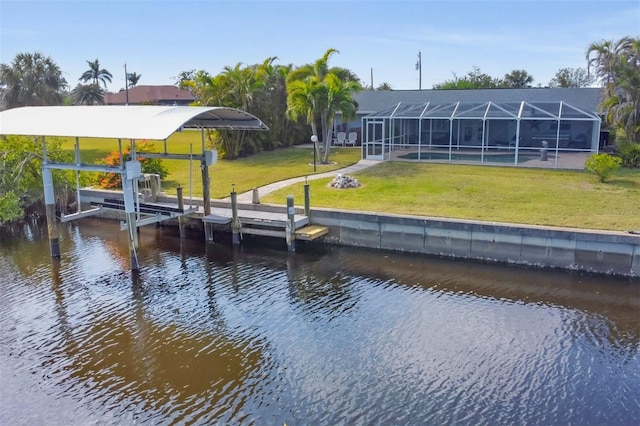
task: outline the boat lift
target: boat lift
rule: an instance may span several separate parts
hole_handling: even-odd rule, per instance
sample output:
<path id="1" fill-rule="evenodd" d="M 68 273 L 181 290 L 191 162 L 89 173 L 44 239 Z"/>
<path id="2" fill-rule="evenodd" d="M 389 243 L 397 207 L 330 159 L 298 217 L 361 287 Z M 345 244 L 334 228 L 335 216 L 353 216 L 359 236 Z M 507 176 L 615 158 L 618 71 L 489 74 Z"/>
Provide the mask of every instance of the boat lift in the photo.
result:
<path id="1" fill-rule="evenodd" d="M 55 213 L 55 198 L 52 169 L 76 170 L 77 200 L 77 212 L 69 215 L 62 215 L 61 221 L 65 222 L 97 214 L 102 210 L 100 206 L 81 211 L 78 174 L 82 171 L 116 173 L 122 175 L 123 193 L 123 208 L 125 212 L 132 270 L 139 270 L 137 227 L 169 218 L 188 214 L 191 210 L 173 211 L 168 214 L 156 214 L 154 218 L 138 221 L 141 211 L 138 194 L 138 180 L 142 175 L 135 144 L 136 140 L 164 140 L 164 153 L 143 153 L 148 158 L 195 160 L 201 163 L 204 215 L 211 215 L 209 166 L 217 160 L 217 152 L 205 150 L 205 129 L 250 130 L 269 130 L 259 118 L 238 109 L 221 107 L 155 106 L 44 106 L 40 107 L 21 107 L 0 112 L 0 134 L 41 137 L 43 154 L 42 170 L 47 226 L 52 258 L 60 258 L 58 222 Z M 81 163 L 80 155 L 80 141 L 82 137 L 118 139 L 120 167 Z M 201 154 L 172 154 L 167 151 L 167 140 L 173 133 L 184 129 L 199 129 L 201 133 Z M 52 162 L 47 156 L 46 136 L 75 137 L 75 163 Z M 123 161 L 122 141 L 129 140 L 131 161 Z"/>

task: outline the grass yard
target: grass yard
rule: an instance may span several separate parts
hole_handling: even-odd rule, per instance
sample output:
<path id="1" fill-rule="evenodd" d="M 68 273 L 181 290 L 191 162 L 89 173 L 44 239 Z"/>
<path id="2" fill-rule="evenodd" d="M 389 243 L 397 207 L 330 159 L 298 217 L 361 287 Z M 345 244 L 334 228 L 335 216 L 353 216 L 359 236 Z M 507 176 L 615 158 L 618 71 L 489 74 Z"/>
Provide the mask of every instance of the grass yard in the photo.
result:
<path id="1" fill-rule="evenodd" d="M 356 189 L 334 189 L 327 186 L 331 178 L 309 181 L 312 206 L 367 211 L 515 223 L 624 231 L 640 229 L 640 170 L 621 170 L 607 183 L 600 183 L 595 176 L 581 171 L 551 170 L 501 167 L 385 162 L 352 175 L 364 185 Z M 261 197 L 261 202 L 283 204 L 288 194 L 293 194 L 297 205 L 303 205 L 303 183 Z"/>
<path id="2" fill-rule="evenodd" d="M 398 162 L 385 162 L 353 175 L 363 184 L 362 188 L 341 190 L 327 188 L 330 178 L 310 181 L 312 206 L 390 213 L 516 223 L 625 231 L 640 230 L 640 170 L 621 169 L 608 183 L 600 183 L 595 176 L 582 171 L 576 171 Z M 234 183 L 238 193 L 288 178 L 313 174 L 313 156 L 310 148 L 286 148 L 235 160 L 220 160 L 210 168 L 212 198 L 222 198 L 228 196 Z M 162 160 L 171 173 L 163 182 L 163 190 L 174 195 L 179 184 L 185 189 L 185 196 L 189 195 L 189 162 L 180 160 Z M 91 163 L 103 158 L 118 147 L 117 140 L 97 139 L 82 139 L 80 143 L 82 162 Z M 173 134 L 167 143 L 169 152 L 188 154 L 192 143 L 194 155 L 201 152 L 200 132 L 185 131 Z M 330 158 L 334 165 L 317 165 L 317 174 L 355 164 L 360 158 L 360 148 L 333 149 Z M 285 204 L 287 194 L 293 194 L 297 205 L 303 205 L 303 185 L 299 184 L 262 197 L 264 203 Z M 201 196 L 202 188 L 199 162 L 193 162 L 193 196 Z M 73 153 L 74 138 L 63 139 L 63 147 Z M 163 150 L 163 141 L 154 141 L 155 150 Z"/>
<path id="3" fill-rule="evenodd" d="M 211 181 L 211 198 L 222 198 L 228 196 L 234 183 L 237 193 L 248 191 L 253 188 L 293 177 L 304 176 L 313 174 L 313 153 L 312 149 L 291 147 L 275 151 L 259 153 L 250 157 L 233 160 L 220 160 L 209 169 Z M 176 194 L 176 189 L 180 184 L 184 189 L 185 198 L 189 196 L 189 178 L 191 173 L 193 177 L 193 196 L 202 196 L 202 189 L 200 165 L 199 161 L 194 161 L 190 173 L 189 162 L 184 160 L 163 160 L 163 164 L 168 168 L 169 174 L 162 183 L 163 191 L 172 194 Z M 80 140 L 81 162 L 92 163 L 104 158 L 113 151 L 118 150 L 118 141 L 114 139 L 102 139 L 84 138 Z M 167 141 L 167 151 L 173 153 L 188 154 L 192 148 L 194 154 L 201 154 L 201 133 L 193 131 L 185 131 L 173 134 Z M 317 163 L 317 174 L 338 169 L 356 163 L 362 154 L 359 148 L 341 148 L 332 150 L 329 157 L 332 164 L 324 165 Z M 73 153 L 75 138 L 61 138 L 63 150 Z M 163 151 L 165 144 L 161 141 L 153 141 L 155 151 Z M 123 141 L 123 146 L 128 146 L 128 141 Z"/>

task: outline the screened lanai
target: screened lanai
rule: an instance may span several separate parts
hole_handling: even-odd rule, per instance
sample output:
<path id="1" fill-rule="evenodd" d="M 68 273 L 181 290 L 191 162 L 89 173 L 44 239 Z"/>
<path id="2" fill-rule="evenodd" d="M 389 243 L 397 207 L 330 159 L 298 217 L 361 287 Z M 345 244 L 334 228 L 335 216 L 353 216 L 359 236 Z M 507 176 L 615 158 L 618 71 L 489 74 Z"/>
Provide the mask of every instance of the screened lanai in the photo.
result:
<path id="1" fill-rule="evenodd" d="M 419 104 L 399 103 L 393 107 L 362 117 L 363 141 L 363 155 L 365 159 L 388 160 L 422 160 L 448 162 L 482 163 L 569 168 L 583 168 L 587 156 L 598 151 L 600 134 L 600 118 L 594 113 L 582 110 L 564 102 L 520 102 L 449 103 L 435 104 L 430 102 Z"/>

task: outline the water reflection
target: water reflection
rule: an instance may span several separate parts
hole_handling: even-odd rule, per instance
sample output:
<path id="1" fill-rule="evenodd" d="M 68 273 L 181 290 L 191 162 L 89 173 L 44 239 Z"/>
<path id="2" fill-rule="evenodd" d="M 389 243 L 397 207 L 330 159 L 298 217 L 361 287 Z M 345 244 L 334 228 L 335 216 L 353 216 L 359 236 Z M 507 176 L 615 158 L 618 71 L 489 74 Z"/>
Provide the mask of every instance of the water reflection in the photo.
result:
<path id="1" fill-rule="evenodd" d="M 52 384 L 43 390 L 57 401 L 71 396 L 78 407 L 90 407 L 95 420 L 151 423 L 384 424 L 463 423 L 626 424 L 640 420 L 640 283 L 560 272 L 540 271 L 335 247 L 301 246 L 296 254 L 251 244 L 234 247 L 178 239 L 153 227 L 140 230 L 142 270 L 136 275 L 127 271 L 128 245 L 117 224 L 88 220 L 61 228 L 61 262 L 51 261 L 45 237 L 0 242 L 0 360 L 12 365 L 23 363 L 43 383 Z M 0 398 L 0 423 L 20 424 L 26 413 Z M 52 407 L 51 418 L 63 419 L 68 406 Z M 10 382 L 8 392 L 20 392 L 22 385 Z"/>

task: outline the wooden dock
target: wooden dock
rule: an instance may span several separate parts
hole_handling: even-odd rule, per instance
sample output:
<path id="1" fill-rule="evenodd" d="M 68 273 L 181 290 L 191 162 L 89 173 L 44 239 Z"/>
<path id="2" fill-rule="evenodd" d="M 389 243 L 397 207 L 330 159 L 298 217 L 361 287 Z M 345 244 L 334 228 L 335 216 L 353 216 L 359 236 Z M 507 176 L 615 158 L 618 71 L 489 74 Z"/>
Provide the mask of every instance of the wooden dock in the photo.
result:
<path id="1" fill-rule="evenodd" d="M 295 240 L 306 241 L 313 241 L 328 233 L 328 227 L 311 224 L 308 216 L 303 214 L 295 214 L 295 209 L 292 198 L 287 200 L 288 204 L 286 211 L 278 212 L 239 208 L 233 196 L 230 206 L 211 207 L 211 214 L 202 216 L 202 211 L 197 207 L 185 208 L 179 195 L 179 204 L 140 202 L 136 205 L 136 210 L 142 217 L 137 219 L 133 224 L 138 227 L 171 219 L 177 218 L 180 229 L 181 237 L 183 233 L 183 216 L 200 217 L 205 226 L 205 234 L 207 241 L 213 241 L 213 226 L 225 232 L 231 231 L 233 244 L 239 244 L 242 234 L 281 238 L 285 240 L 290 251 L 295 251 Z M 94 208 L 91 213 L 98 212 L 103 209 L 118 210 L 123 211 L 125 207 L 123 200 L 113 197 L 99 199 L 89 202 Z M 305 204 L 305 212 L 310 211 Z"/>
<path id="2" fill-rule="evenodd" d="M 253 210 L 246 210 L 238 209 L 237 213 L 240 224 L 239 233 L 244 234 L 286 238 L 286 231 L 289 219 L 286 213 L 278 213 Z M 327 227 L 309 225 L 309 217 L 302 215 L 294 215 L 294 223 L 295 227 L 294 231 L 295 239 L 311 241 L 329 232 Z M 211 207 L 211 214 L 203 217 L 203 222 L 219 225 L 231 225 L 233 218 L 231 208 Z"/>

